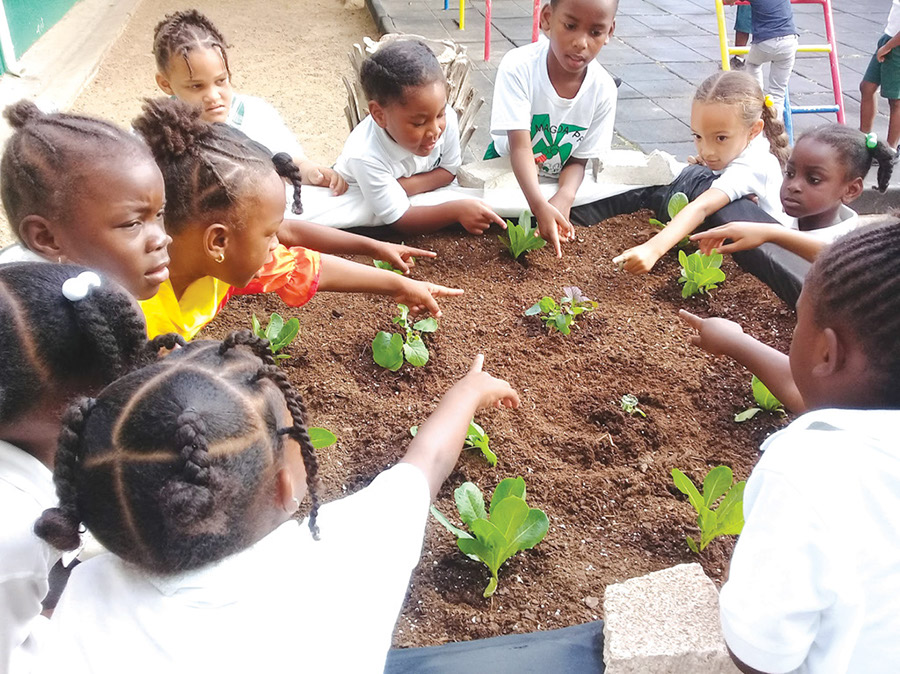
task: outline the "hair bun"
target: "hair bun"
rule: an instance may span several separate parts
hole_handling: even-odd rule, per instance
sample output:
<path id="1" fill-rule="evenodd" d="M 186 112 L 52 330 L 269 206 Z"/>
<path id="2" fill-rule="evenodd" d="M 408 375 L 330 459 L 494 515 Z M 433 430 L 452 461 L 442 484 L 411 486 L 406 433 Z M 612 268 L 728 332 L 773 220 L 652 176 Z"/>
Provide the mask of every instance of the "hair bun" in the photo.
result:
<path id="1" fill-rule="evenodd" d="M 145 100 L 142 114 L 133 121 L 133 127 L 144 139 L 157 161 L 165 161 L 193 152 L 196 145 L 211 134 L 210 124 L 201 119 L 202 110 L 177 99 L 159 98 Z"/>
<path id="2" fill-rule="evenodd" d="M 12 127 L 15 129 L 23 128 L 29 122 L 44 116 L 45 114 L 33 101 L 27 100 L 21 100 L 9 106 L 4 110 L 4 116 Z"/>

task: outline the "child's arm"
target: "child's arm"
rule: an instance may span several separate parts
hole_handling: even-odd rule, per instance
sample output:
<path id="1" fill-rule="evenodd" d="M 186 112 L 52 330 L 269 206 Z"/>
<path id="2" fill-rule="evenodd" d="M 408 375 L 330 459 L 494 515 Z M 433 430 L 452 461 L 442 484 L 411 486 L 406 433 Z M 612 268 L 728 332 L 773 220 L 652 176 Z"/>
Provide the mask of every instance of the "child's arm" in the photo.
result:
<path id="1" fill-rule="evenodd" d="M 442 314 L 435 297 L 462 295 L 464 290 L 414 280 L 385 270 L 372 267 L 329 255 L 322 255 L 317 289 L 323 291 L 369 293 L 391 296 L 396 302 L 406 304 L 413 316 L 426 311 L 437 317 Z"/>
<path id="2" fill-rule="evenodd" d="M 686 206 L 659 232 L 648 241 L 638 246 L 628 249 L 613 259 L 613 263 L 621 266 L 631 274 L 647 273 L 664 254 L 692 232 L 710 215 L 730 203 L 729 197 L 719 189 L 709 188 Z"/>
<path id="3" fill-rule="evenodd" d="M 767 242 L 774 243 L 812 262 L 827 245 L 826 242 L 806 232 L 790 229 L 779 224 L 748 222 L 734 222 L 692 235 L 690 239 L 699 243 L 701 253 L 709 255 L 714 249 L 721 253 L 730 253 L 755 248 Z M 725 239 L 730 239 L 731 243 L 725 244 Z"/>
<path id="4" fill-rule="evenodd" d="M 505 381 L 497 379 L 482 370 L 484 355 L 477 355 L 474 360 L 469 372 L 445 394 L 438 407 L 419 429 L 402 460 L 419 468 L 426 475 L 433 500 L 457 462 L 471 420 L 477 410 L 488 406 L 517 408 L 519 404 L 518 393 Z"/>
<path id="5" fill-rule="evenodd" d="M 788 356 L 744 333 L 741 327 L 735 322 L 720 318 L 702 318 L 684 310 L 680 310 L 678 315 L 692 328 L 699 333 L 691 338 L 691 343 L 714 355 L 724 355 L 729 356 L 754 373 L 781 402 L 792 412 L 799 413 L 806 411 L 806 407 L 793 379 Z"/>
<path id="6" fill-rule="evenodd" d="M 558 209 L 561 214 L 568 220 L 570 216 L 570 211 L 578 189 L 584 180 L 586 160 L 572 157 L 566 163 L 559 175 L 559 187 L 555 195 L 549 199 L 549 203 Z"/>
<path id="7" fill-rule="evenodd" d="M 311 160 L 294 158 L 294 161 L 300 170 L 302 181 L 305 184 L 322 187 L 329 187 L 335 196 L 345 193 L 348 188 L 348 184 L 341 174 L 331 168 L 317 164 Z"/>
<path id="8" fill-rule="evenodd" d="M 889 53 L 895 48 L 900 45 L 900 32 L 899 32 L 880 48 L 876 53 L 877 60 L 880 62 L 884 62 Z"/>
<path id="9" fill-rule="evenodd" d="M 498 224 L 501 228 L 506 229 L 506 222 L 484 202 L 477 199 L 462 199 L 429 206 L 412 206 L 397 220 L 391 223 L 391 227 L 398 232 L 413 234 L 430 233 L 457 223 L 461 224 L 466 231 L 473 234 L 483 234 L 493 224 Z"/>
<path id="10" fill-rule="evenodd" d="M 422 193 L 428 192 L 449 185 L 455 179 L 455 175 L 443 167 L 438 167 L 430 171 L 410 176 L 396 179 L 409 197 Z"/>
<path id="11" fill-rule="evenodd" d="M 552 245 L 558 257 L 562 257 L 560 239 L 570 241 L 574 239 L 574 228 L 564 214 L 542 195 L 535 165 L 529 130 L 511 130 L 507 132 L 510 151 L 510 159 L 515 176 L 529 206 L 537 221 L 538 233 Z"/>

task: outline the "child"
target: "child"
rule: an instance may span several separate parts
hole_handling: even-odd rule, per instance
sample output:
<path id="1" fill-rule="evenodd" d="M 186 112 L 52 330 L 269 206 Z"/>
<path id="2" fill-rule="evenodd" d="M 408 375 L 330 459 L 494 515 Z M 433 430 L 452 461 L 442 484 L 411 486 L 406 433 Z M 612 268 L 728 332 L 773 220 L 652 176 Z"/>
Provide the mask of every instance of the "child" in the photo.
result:
<path id="1" fill-rule="evenodd" d="M 747 5 L 738 5 L 736 9 L 734 28 L 735 34 L 734 45 L 737 47 L 745 47 L 749 42 L 750 36 L 752 32 L 752 12 L 751 7 L 748 3 Z M 744 56 L 735 55 L 730 58 L 730 67 L 734 70 L 739 70 L 743 68 L 745 64 Z"/>
<path id="2" fill-rule="evenodd" d="M 681 315 L 700 332 L 692 341 L 711 353 L 731 355 L 755 372 L 790 410 L 806 413 L 763 444 L 764 453 L 747 482 L 743 505 L 745 524 L 734 551 L 728 579 L 719 596 L 723 635 L 741 671 L 790 672 L 894 672 L 900 659 L 900 613 L 896 605 L 900 592 L 900 538 L 897 534 L 896 514 L 900 506 L 900 452 L 896 431 L 900 425 L 900 315 L 897 286 L 900 275 L 900 224 L 861 228 L 841 238 L 821 254 L 811 269 L 797 307 L 797 321 L 789 357 L 762 345 L 729 321 Z"/>
<path id="3" fill-rule="evenodd" d="M 884 33 L 878 42 L 876 52 L 872 57 L 860 84 L 860 130 L 865 133 L 871 132 L 875 119 L 877 108 L 876 92 L 881 86 L 881 97 L 888 99 L 890 111 L 887 143 L 900 154 L 900 84 L 900 54 L 893 51 L 900 43 L 900 0 L 893 0 Z"/>
<path id="4" fill-rule="evenodd" d="M 586 161 L 610 150 L 618 90 L 612 78 L 595 59 L 614 33 L 618 0 L 552 0 L 541 9 L 541 26 L 550 38 L 514 49 L 504 56 L 498 68 L 492 106 L 491 127 L 492 142 L 484 159 L 509 155 L 515 175 L 537 223 L 540 235 L 552 244 L 558 257 L 562 256 L 560 239 L 574 240 L 574 230 L 568 218 L 576 192 L 583 181 Z M 559 180 L 559 190 L 548 201 L 540 191 L 538 174 Z"/>
<path id="5" fill-rule="evenodd" d="M 351 133 L 335 166 L 351 186 L 357 187 L 375 216 L 374 224 L 388 224 L 396 231 L 406 233 L 427 233 L 457 223 L 473 234 L 482 234 L 493 222 L 505 228 L 505 222 L 484 203 L 476 199 L 451 200 L 437 205 L 411 206 L 409 197 L 449 185 L 454 179 L 461 162 L 457 116 L 447 101 L 447 85 L 441 66 L 428 46 L 417 40 L 395 42 L 378 50 L 364 61 L 360 73 L 360 79 L 368 101 L 369 114 Z"/>
<path id="6" fill-rule="evenodd" d="M 793 14 L 790 0 L 749 0 L 751 9 L 751 31 L 753 39 L 745 61 L 744 71 L 757 79 L 761 88 L 766 89 L 763 79 L 762 66 L 766 63 L 770 64 L 767 94 L 771 95 L 779 116 L 783 114 L 785 97 L 796 54 L 798 43 L 797 31 L 793 21 Z M 723 0 L 723 4 L 734 4 L 737 0 Z"/>
<path id="7" fill-rule="evenodd" d="M 96 401 L 83 402 L 70 412 L 56 462 L 60 507 L 46 512 L 35 528 L 44 539 L 66 550 L 76 544 L 81 523 L 112 553 L 91 559 L 76 568 L 53 618 L 59 640 L 53 656 L 69 670 L 101 674 L 122 672 L 123 656 L 141 671 L 276 671 L 291 662 L 308 672 L 382 672 L 396 620 L 413 570 L 420 556 L 429 504 L 453 469 L 472 415 L 483 406 L 518 407 L 518 395 L 509 385 L 483 372 L 479 355 L 467 375 L 450 390 L 410 444 L 404 457 L 358 493 L 319 507 L 317 460 L 308 436 L 306 406 L 268 352 L 267 343 L 243 331 L 220 342 L 198 341 L 108 387 Z M 307 534 L 295 516 L 307 494 L 311 502 Z"/>
<path id="8" fill-rule="evenodd" d="M 0 671 L 30 671 L 39 650 L 44 647 L 47 626 L 41 616 L 41 602 L 48 593 L 48 573 L 61 556 L 32 534 L 33 523 L 43 510 L 57 503 L 51 478 L 62 411 L 71 397 L 96 392 L 109 382 L 155 355 L 147 343 L 144 323 L 136 302 L 122 287 L 84 268 L 76 265 L 22 262 L 0 265 L 0 467 L 0 510 L 3 519 L 0 541 Z M 175 346 L 175 341 L 167 338 L 158 345 Z"/>
<path id="9" fill-rule="evenodd" d="M 284 153 L 273 158 L 267 149 L 228 125 L 204 123 L 197 108 L 173 99 L 147 100 L 143 115 L 134 121 L 134 128 L 144 136 L 163 173 L 167 198 L 165 225 L 172 237 L 170 277 L 155 297 L 142 303 L 150 336 L 175 331 L 190 340 L 213 318 L 232 295 L 275 291 L 290 306 L 301 306 L 318 290 L 381 293 L 409 306 L 412 313 L 426 311 L 441 315 L 435 297 L 459 294 L 463 291 L 420 282 L 380 269 L 300 248 L 288 249 L 278 243 L 277 233 L 283 218 L 284 188 L 282 176 L 293 179 L 295 190 L 295 205 L 299 206 L 299 184 L 294 163 Z"/>
<path id="10" fill-rule="evenodd" d="M 84 116 L 61 113 L 45 114 L 29 101 L 20 101 L 3 112 L 14 131 L 6 145 L 0 165 L 0 188 L 7 219 L 19 242 L 0 252 L 0 263 L 27 260 L 67 261 L 82 264 L 110 275 L 138 299 L 150 299 L 167 278 L 169 257 L 166 248 L 170 240 L 163 226 L 164 186 L 162 176 L 147 147 L 137 137 L 108 122 Z"/>

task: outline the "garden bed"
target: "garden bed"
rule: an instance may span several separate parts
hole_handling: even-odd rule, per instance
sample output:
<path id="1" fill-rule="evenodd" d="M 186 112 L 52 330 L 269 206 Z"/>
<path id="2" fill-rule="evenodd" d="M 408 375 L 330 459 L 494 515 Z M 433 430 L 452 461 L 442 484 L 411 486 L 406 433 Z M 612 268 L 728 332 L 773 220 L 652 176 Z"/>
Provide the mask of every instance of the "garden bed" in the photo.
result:
<path id="1" fill-rule="evenodd" d="M 728 359 L 716 359 L 689 344 L 690 333 L 677 316 L 678 308 L 735 319 L 752 335 L 784 351 L 788 348 L 795 315 L 763 285 L 726 258 L 723 268 L 729 278 L 712 295 L 681 299 L 676 256 L 665 256 L 650 275 L 635 277 L 615 271 L 611 258 L 651 235 L 646 214 L 616 218 L 591 228 L 577 228 L 578 240 L 564 247 L 565 258 L 558 260 L 546 249 L 530 253 L 523 265 L 503 253 L 495 235 L 476 237 L 453 231 L 406 241 L 438 251 L 439 257 L 414 269 L 414 277 L 466 289 L 465 296 L 440 301 L 444 313 L 438 332 L 426 336 L 432 358 L 424 368 L 403 367 L 397 374 L 380 368 L 372 361 L 371 342 L 378 330 L 390 330 L 396 305 L 387 298 L 322 293 L 300 311 L 290 312 L 275 296 L 235 298 L 205 335 L 221 336 L 233 328 L 249 327 L 251 312 L 261 317 L 275 311 L 300 317 L 300 335 L 283 365 L 308 405 L 311 424 L 329 428 L 339 437 L 338 445 L 319 453 L 326 501 L 359 489 L 403 455 L 411 426 L 422 422 L 448 387 L 465 373 L 475 353 L 485 353 L 485 370 L 514 384 L 523 400 L 519 411 L 488 410 L 477 416 L 500 460 L 494 469 L 478 453 L 465 452 L 437 500 L 438 509 L 458 524 L 451 492 L 465 480 L 474 481 L 488 496 L 502 477 L 525 476 L 529 506 L 543 508 L 550 520 L 550 532 L 536 548 L 517 555 L 501 568 L 499 589 L 492 599 L 481 598 L 489 577 L 486 567 L 463 556 L 448 532 L 430 517 L 424 550 L 395 634 L 395 646 L 416 646 L 568 626 L 599 618 L 604 586 L 682 562 L 699 561 L 714 581 L 724 580 L 734 539 L 718 539 L 699 557 L 687 550 L 685 534 L 696 534 L 693 510 L 672 484 L 670 471 L 677 466 L 698 482 L 712 465 L 727 464 L 744 480 L 757 459 L 759 443 L 786 421 L 765 412 L 740 425 L 732 416 L 751 405 L 750 374 Z M 524 311 L 544 295 L 559 297 L 567 285 L 576 285 L 600 307 L 578 323 L 570 337 L 546 333 L 537 317 L 523 317 Z M 618 401 L 626 393 L 636 394 L 648 418 L 625 415 Z M 384 514 L 385 545 L 390 542 L 390 513 Z M 360 550 L 360 565 L 378 550 Z"/>

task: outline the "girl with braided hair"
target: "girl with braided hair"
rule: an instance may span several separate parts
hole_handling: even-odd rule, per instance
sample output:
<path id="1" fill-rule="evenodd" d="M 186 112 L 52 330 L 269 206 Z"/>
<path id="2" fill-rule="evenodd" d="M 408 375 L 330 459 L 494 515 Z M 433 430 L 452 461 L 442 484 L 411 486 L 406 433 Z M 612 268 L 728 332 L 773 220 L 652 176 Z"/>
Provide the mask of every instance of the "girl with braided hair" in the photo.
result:
<path id="1" fill-rule="evenodd" d="M 682 311 L 682 317 L 699 332 L 691 341 L 711 353 L 731 356 L 756 373 L 786 407 L 803 415 L 763 444 L 764 453 L 746 484 L 743 503 L 745 523 L 731 561 L 729 577 L 720 594 L 720 612 L 724 637 L 741 672 L 894 672 L 900 659 L 900 609 L 900 537 L 896 526 L 900 504 L 900 320 L 900 223 L 886 225 L 861 227 L 838 239 L 821 253 L 810 270 L 797 305 L 797 322 L 788 356 L 746 336 L 738 325 L 720 318 L 702 319 Z"/>
<path id="2" fill-rule="evenodd" d="M 41 537 L 64 550 L 76 545 L 81 523 L 112 553 L 90 559 L 75 569 L 53 618 L 57 638 L 52 669 L 65 663 L 66 671 L 119 674 L 126 653 L 129 672 L 276 671 L 295 661 L 307 672 L 381 672 L 412 569 L 418 564 L 430 502 L 456 463 L 472 413 L 486 405 L 517 407 L 518 395 L 507 383 L 482 372 L 482 356 L 477 357 L 468 374 L 450 389 L 397 464 L 376 476 L 369 486 L 345 498 L 319 506 L 318 463 L 308 435 L 306 406 L 275 363 L 266 342 L 243 330 L 220 342 L 197 340 L 156 363 L 117 380 L 94 400 L 84 399 L 69 409 L 59 447 L 55 479 L 60 499 L 59 508 L 46 511 L 35 528 Z M 305 496 L 310 496 L 308 531 L 296 517 Z"/>
<path id="3" fill-rule="evenodd" d="M 164 176 L 166 196 L 165 226 L 172 238 L 170 276 L 155 297 L 142 303 L 150 336 L 174 331 L 191 340 L 233 295 L 275 291 L 289 306 L 301 306 L 319 290 L 388 294 L 416 314 L 427 311 L 437 316 L 441 315 L 435 297 L 460 294 L 464 291 L 418 281 L 390 272 L 299 247 L 287 248 L 278 242 L 278 232 L 283 220 L 284 184 L 281 177 L 292 177 L 296 167 L 287 155 L 271 156 L 268 149 L 227 125 L 203 122 L 199 109 L 174 99 L 158 99 L 145 102 L 143 114 L 134 121 L 134 128 L 145 138 Z M 299 205 L 299 184 L 294 177 L 294 200 Z"/>
<path id="4" fill-rule="evenodd" d="M 34 656 L 44 647 L 46 625 L 41 616 L 41 603 L 49 592 L 48 573 L 61 556 L 33 535 L 32 526 L 41 512 L 57 503 L 51 478 L 62 411 L 73 397 L 95 393 L 112 380 L 154 358 L 160 346 L 171 348 L 181 340 L 168 336 L 148 345 L 143 317 L 133 297 L 118 284 L 76 265 L 21 262 L 0 265 L 0 462 L 0 654 L 0 671 L 30 671 Z"/>

